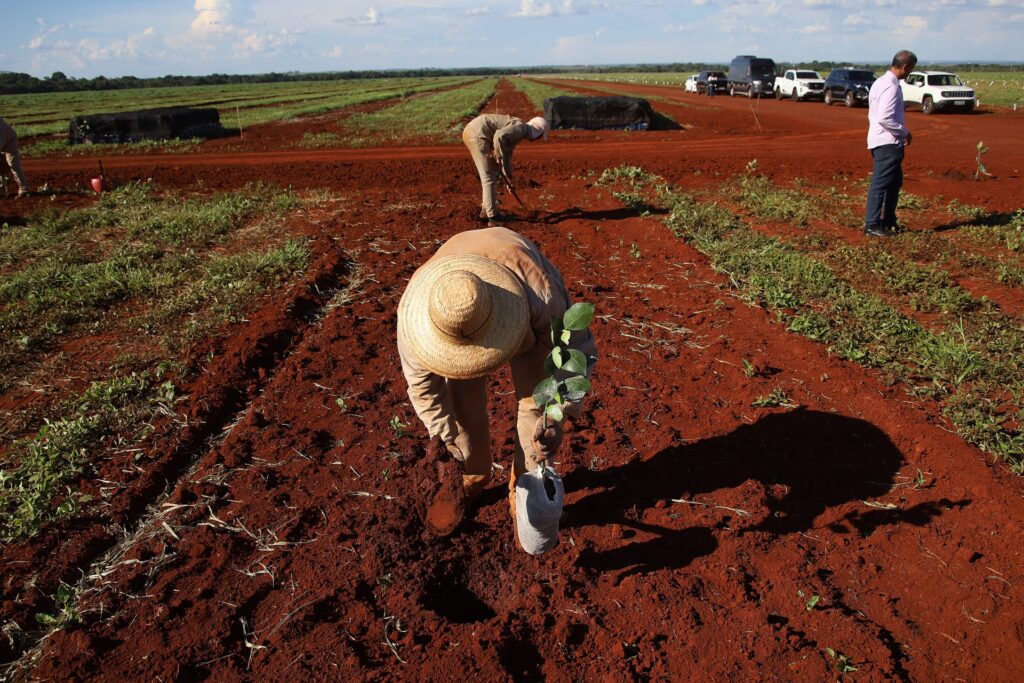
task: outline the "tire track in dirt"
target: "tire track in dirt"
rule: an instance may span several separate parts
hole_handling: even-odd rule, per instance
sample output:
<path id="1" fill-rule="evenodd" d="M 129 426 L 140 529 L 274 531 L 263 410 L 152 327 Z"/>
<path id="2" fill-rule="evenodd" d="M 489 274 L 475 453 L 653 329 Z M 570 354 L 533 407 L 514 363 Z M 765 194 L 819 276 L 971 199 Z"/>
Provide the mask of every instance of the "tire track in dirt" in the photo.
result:
<path id="1" fill-rule="evenodd" d="M 187 389 L 188 405 L 173 418 L 157 425 L 157 434 L 142 446 L 147 458 L 135 479 L 123 484 L 102 509 L 57 523 L 32 539 L 4 547 L 1 561 L 5 564 L 5 597 L 0 606 L 0 620 L 24 625 L 33 623 L 37 614 L 53 609 L 50 599 L 60 582 L 69 583 L 123 538 L 159 496 L 170 487 L 191 467 L 205 444 L 238 416 L 302 339 L 303 332 L 335 290 L 350 267 L 350 261 L 326 234 L 313 242 L 315 259 L 306 276 L 285 294 L 249 316 L 239 335 L 211 341 L 194 356 L 211 359 L 201 374 Z M 0 664 L 9 662 L 31 645 L 31 631 L 23 642 L 0 642 Z M 37 565 L 38 557 L 50 557 L 44 568 Z"/>

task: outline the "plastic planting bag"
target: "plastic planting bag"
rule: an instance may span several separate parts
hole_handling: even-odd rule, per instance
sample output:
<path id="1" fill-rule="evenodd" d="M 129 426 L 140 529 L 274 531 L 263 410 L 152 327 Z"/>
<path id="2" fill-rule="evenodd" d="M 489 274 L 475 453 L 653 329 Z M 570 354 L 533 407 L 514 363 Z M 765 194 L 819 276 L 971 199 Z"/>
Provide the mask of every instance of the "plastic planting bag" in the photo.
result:
<path id="1" fill-rule="evenodd" d="M 516 516 L 518 539 L 523 550 L 532 555 L 540 555 L 554 548 L 558 543 L 559 524 L 564 504 L 564 489 L 562 480 L 555 471 L 545 464 L 534 471 L 528 471 L 519 476 L 516 483 Z"/>

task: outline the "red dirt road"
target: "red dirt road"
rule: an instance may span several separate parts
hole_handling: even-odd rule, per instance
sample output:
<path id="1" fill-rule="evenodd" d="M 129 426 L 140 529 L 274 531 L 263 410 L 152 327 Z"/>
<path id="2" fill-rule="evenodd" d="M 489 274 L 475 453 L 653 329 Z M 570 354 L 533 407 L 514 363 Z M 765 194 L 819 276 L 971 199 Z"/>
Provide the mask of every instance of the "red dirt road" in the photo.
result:
<path id="1" fill-rule="evenodd" d="M 350 200 L 316 243 L 323 271 L 351 290 L 351 302 L 330 310 L 313 296 L 295 316 L 295 297 L 281 297 L 215 347 L 218 360 L 192 390 L 191 413 L 225 388 L 245 386 L 214 418 L 220 437 L 192 443 L 181 456 L 184 473 L 171 478 L 169 503 L 144 514 L 127 506 L 119 522 L 138 524 L 138 532 L 86 572 L 96 576 L 83 595 L 84 625 L 55 633 L 23 662 L 37 679 L 347 680 L 480 678 L 484 680 L 834 679 L 844 655 L 862 680 L 1013 680 L 1024 641 L 1023 569 L 1024 483 L 946 429 L 929 405 L 915 402 L 875 373 L 830 357 L 822 346 L 786 332 L 770 315 L 729 295 L 728 280 L 653 217 L 626 211 L 587 175 L 623 163 L 640 165 L 684 186 L 710 185 L 741 170 L 752 157 L 769 176 L 832 185 L 837 177 L 863 177 L 869 169 L 863 142 L 865 113 L 810 103 L 760 102 L 758 133 L 746 102 L 643 89 L 679 98 L 679 106 L 657 104 L 687 129 L 662 133 L 554 133 L 550 144 L 524 144 L 515 154 L 526 201 L 555 213 L 547 220 L 515 223 L 561 269 L 575 297 L 599 305 L 594 328 L 601 354 L 587 416 L 568 433 L 558 465 L 566 480 L 567 504 L 560 547 L 537 560 L 517 550 L 505 498 L 515 408 L 507 370 L 494 375 L 491 409 L 496 461 L 504 466 L 461 531 L 442 541 L 424 535 L 410 490 L 423 461 L 424 436 L 408 404 L 393 341 L 396 304 L 411 273 L 449 235 L 472 228 L 479 186 L 462 146 L 117 157 L 104 164 L 116 178 L 150 177 L 167 186 L 223 188 L 258 179 L 305 188 L 327 187 Z M 912 113 L 906 190 L 1006 211 L 1020 206 L 1024 145 L 1016 115 L 926 116 Z M 78 186 L 92 159 L 28 161 L 26 172 L 55 186 Z M 7 548 L 3 610 L 10 615 L 36 591 L 18 556 Z M 988 144 L 994 181 L 968 182 L 977 138 Z M 780 386 L 800 408 L 756 409 L 750 403 Z M 339 246 L 355 254 L 353 267 L 327 257 Z M 393 415 L 412 425 L 404 435 L 388 427 Z M 742 370 L 743 359 L 767 371 L 751 379 Z M 270 345 L 258 363 L 248 361 L 262 340 Z"/>

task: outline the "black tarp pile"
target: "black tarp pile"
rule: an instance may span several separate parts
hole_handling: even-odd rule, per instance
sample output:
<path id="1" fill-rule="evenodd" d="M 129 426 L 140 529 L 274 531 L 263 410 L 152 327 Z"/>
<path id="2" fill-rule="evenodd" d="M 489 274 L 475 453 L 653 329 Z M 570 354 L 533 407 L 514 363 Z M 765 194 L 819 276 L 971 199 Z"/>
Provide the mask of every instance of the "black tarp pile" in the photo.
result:
<path id="1" fill-rule="evenodd" d="M 74 117 L 70 122 L 68 144 L 127 143 L 149 140 L 188 139 L 198 137 L 212 137 L 222 134 L 218 110 L 214 108 L 175 107 Z"/>
<path id="2" fill-rule="evenodd" d="M 593 130 L 608 129 L 631 130 L 647 130 L 651 125 L 654 115 L 652 108 L 645 99 L 619 96 L 603 97 L 582 97 L 562 96 L 544 100 L 544 115 L 553 129 L 578 129 Z"/>

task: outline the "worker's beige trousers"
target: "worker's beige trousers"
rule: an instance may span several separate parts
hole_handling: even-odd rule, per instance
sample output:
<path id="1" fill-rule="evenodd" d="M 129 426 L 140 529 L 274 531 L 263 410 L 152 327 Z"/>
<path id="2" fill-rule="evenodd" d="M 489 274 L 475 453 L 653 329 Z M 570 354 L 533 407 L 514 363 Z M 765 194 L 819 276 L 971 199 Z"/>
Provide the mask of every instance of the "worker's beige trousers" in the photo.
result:
<path id="1" fill-rule="evenodd" d="M 16 135 L 10 135 L 0 141 L 0 149 L 3 153 L 7 162 L 13 173 L 21 191 L 26 193 L 29 189 L 23 172 L 18 145 L 18 139 Z"/>
<path id="2" fill-rule="evenodd" d="M 467 493 L 473 495 L 480 492 L 491 478 L 492 461 L 488 416 L 488 377 L 465 380 L 446 380 L 453 404 L 458 432 L 455 442 L 463 454 Z M 542 414 L 532 398 L 533 389 L 544 378 L 543 363 L 549 350 L 538 344 L 531 351 L 512 358 L 509 362 L 518 409 L 511 482 L 525 471 L 535 469 L 532 440 L 536 423 Z M 528 460 L 524 450 L 532 455 Z"/>
<path id="3" fill-rule="evenodd" d="M 482 188 L 482 197 L 481 206 L 484 214 L 489 218 L 495 217 L 497 211 L 496 187 L 499 177 L 499 169 L 497 163 L 488 149 L 485 142 L 479 139 L 467 138 L 464 131 L 463 140 L 470 153 L 479 175 Z"/>

